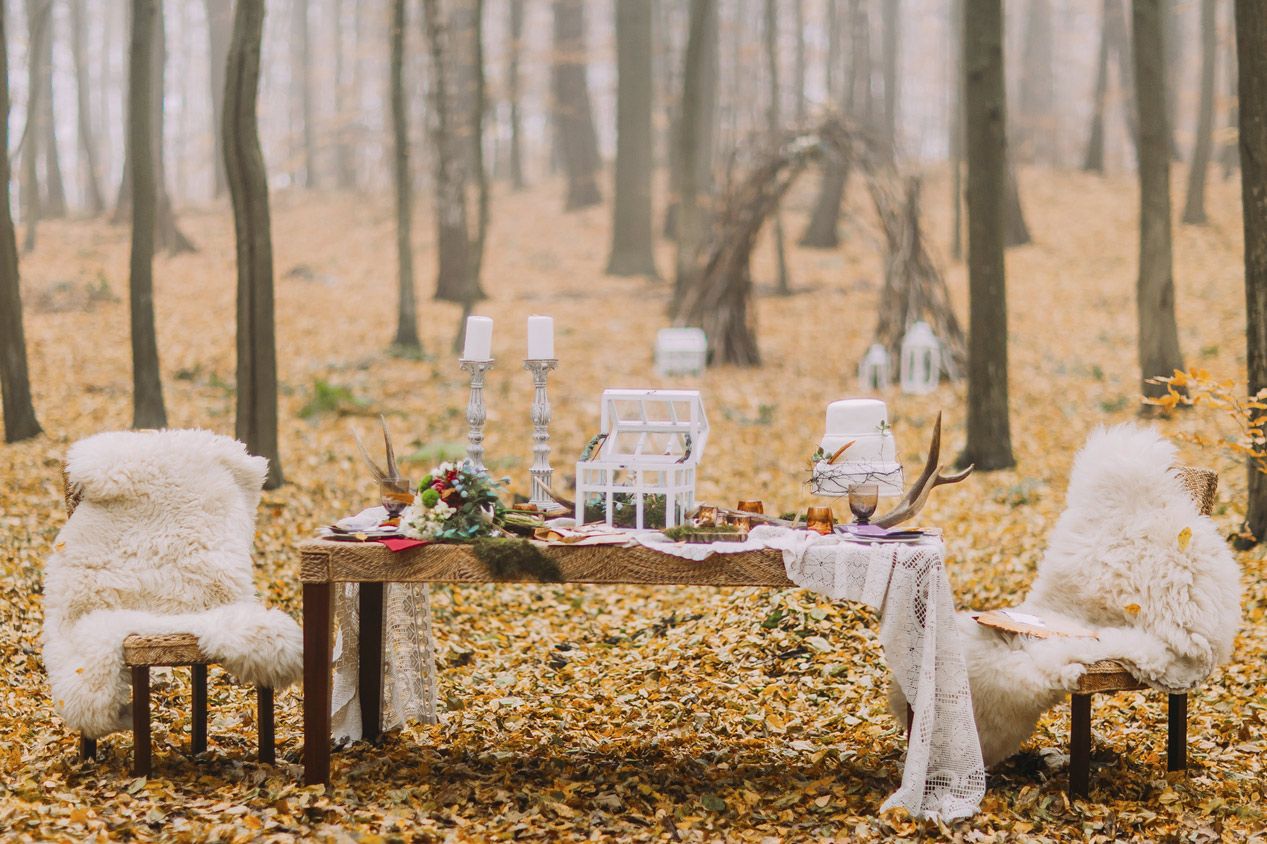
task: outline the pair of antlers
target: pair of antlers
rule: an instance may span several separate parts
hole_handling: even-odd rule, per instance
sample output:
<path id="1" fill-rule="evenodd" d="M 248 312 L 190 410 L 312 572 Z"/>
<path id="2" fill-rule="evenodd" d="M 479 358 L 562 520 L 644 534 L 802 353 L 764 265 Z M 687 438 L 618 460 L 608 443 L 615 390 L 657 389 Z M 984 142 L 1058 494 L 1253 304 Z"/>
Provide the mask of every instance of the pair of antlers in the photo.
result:
<path id="1" fill-rule="evenodd" d="M 956 473 L 944 474 L 939 464 L 942 414 L 939 410 L 933 433 L 928 456 L 924 469 L 918 479 L 914 482 L 900 501 L 891 511 L 874 520 L 873 524 L 883 528 L 890 528 L 915 516 L 924 505 L 932 489 L 939 485 L 957 483 L 965 479 L 972 473 L 974 466 L 970 465 Z"/>

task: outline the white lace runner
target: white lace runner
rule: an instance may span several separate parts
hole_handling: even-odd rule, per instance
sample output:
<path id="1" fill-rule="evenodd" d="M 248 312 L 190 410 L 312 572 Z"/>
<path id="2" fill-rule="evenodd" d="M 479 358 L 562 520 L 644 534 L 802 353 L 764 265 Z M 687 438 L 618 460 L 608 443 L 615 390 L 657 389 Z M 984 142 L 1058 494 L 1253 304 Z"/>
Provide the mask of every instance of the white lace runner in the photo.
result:
<path id="1" fill-rule="evenodd" d="M 752 530 L 749 539 L 783 551 L 787 576 L 796 584 L 831 598 L 861 602 L 878 609 L 880 616 L 879 638 L 890 670 L 914 712 L 901 785 L 884 803 L 881 810 L 902 806 L 916 817 L 950 821 L 974 815 L 985 792 L 986 778 L 972 708 L 968 678 L 955 624 L 953 598 L 944 566 L 944 547 L 939 539 L 928 539 L 918 543 L 861 543 L 784 529 L 763 527 Z"/>
<path id="2" fill-rule="evenodd" d="M 428 585 L 412 583 L 387 583 L 384 589 L 384 632 L 381 724 L 384 731 L 395 729 L 409 720 L 435 724 L 437 703 L 435 653 Z M 359 583 L 345 583 L 335 587 L 332 705 L 332 737 L 337 745 L 359 739 L 362 735 L 359 689 Z"/>

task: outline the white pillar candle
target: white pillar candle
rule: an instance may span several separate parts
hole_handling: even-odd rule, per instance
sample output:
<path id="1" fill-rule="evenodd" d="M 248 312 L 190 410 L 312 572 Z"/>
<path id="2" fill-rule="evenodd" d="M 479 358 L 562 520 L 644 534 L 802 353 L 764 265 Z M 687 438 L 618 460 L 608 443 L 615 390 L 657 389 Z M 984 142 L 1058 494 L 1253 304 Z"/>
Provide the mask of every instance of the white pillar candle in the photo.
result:
<path id="1" fill-rule="evenodd" d="M 492 359 L 491 350 L 491 339 L 493 323 L 491 318 L 483 316 L 469 316 L 467 320 L 463 356 L 464 360 L 484 361 Z"/>
<path id="2" fill-rule="evenodd" d="M 528 349 L 527 358 L 533 360 L 554 359 L 553 317 L 548 316 L 535 316 L 528 316 Z"/>

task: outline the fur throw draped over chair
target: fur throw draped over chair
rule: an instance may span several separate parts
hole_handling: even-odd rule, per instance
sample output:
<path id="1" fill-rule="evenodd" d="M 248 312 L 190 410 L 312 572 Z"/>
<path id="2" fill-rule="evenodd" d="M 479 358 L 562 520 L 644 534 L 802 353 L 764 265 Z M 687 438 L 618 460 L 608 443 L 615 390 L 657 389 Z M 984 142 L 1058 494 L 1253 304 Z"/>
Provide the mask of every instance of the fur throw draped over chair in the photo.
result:
<path id="1" fill-rule="evenodd" d="M 81 500 L 57 538 L 45 570 L 44 662 L 49 673 L 55 709 L 69 726 L 94 739 L 129 727 L 129 675 L 124 662 L 123 641 L 129 634 L 193 633 L 201 649 L 243 682 L 281 689 L 298 679 L 302 670 L 302 633 L 292 617 L 262 605 L 254 587 L 251 559 L 256 511 L 268 461 L 248 454 L 241 442 L 198 429 L 101 433 L 72 445 L 67 460 L 68 483 Z"/>
<path id="2" fill-rule="evenodd" d="M 1094 630 L 1099 638 L 1041 638 L 1011 635 L 977 624 L 967 612 L 958 617 L 984 761 L 991 766 L 1016 752 L 1045 711 L 1065 698 L 1083 676 L 1086 664 L 1105 659 L 1119 660 L 1143 684 L 1168 692 L 1183 692 L 1195 687 L 1230 657 L 1241 616 L 1239 566 L 1213 521 L 1202 515 L 1175 473 L 1176 449 L 1154 430 L 1129 424 L 1095 431 L 1074 460 L 1065 509 L 1051 533 L 1031 593 L 1017 609 L 1056 624 Z"/>

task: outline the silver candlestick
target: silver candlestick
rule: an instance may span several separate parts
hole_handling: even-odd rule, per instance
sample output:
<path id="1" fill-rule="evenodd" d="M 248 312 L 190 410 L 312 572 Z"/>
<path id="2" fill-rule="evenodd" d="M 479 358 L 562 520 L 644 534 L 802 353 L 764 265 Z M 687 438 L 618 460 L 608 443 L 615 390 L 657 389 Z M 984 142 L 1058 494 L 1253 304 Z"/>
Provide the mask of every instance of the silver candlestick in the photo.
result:
<path id="1" fill-rule="evenodd" d="M 531 488 L 530 503 L 539 510 L 546 511 L 556 510 L 562 507 L 551 495 L 552 471 L 549 462 L 550 449 L 548 427 L 551 417 L 551 411 L 547 393 L 547 373 L 557 367 L 558 359 L 525 359 L 524 367 L 531 372 L 535 389 L 530 416 L 534 427 L 533 464 L 531 470 Z"/>
<path id="2" fill-rule="evenodd" d="M 483 396 L 484 377 L 487 371 L 493 368 L 494 360 L 475 360 L 461 359 L 459 362 L 462 369 L 470 373 L 470 390 L 467 407 L 466 416 L 469 427 L 468 435 L 467 458 L 479 469 L 484 469 L 483 429 L 486 419 L 486 411 Z"/>

